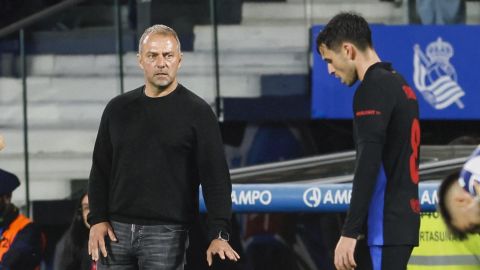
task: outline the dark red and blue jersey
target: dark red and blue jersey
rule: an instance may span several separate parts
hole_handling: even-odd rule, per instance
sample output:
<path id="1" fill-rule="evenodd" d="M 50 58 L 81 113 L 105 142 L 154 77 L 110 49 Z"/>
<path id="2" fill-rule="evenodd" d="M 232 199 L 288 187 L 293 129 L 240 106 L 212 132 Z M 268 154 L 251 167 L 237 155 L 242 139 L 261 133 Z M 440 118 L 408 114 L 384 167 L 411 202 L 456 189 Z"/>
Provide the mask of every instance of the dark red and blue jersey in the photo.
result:
<path id="1" fill-rule="evenodd" d="M 354 118 L 354 133 L 357 155 L 350 206 L 346 221 L 343 228 L 342 235 L 347 237 L 356 238 L 362 234 L 367 235 L 369 246 L 400 245 L 418 245 L 418 237 L 420 221 L 420 207 L 418 197 L 418 163 L 420 139 L 420 130 L 418 105 L 414 91 L 408 85 L 401 75 L 394 70 L 389 63 L 376 63 L 368 69 L 362 82 L 355 93 L 353 106 Z"/>

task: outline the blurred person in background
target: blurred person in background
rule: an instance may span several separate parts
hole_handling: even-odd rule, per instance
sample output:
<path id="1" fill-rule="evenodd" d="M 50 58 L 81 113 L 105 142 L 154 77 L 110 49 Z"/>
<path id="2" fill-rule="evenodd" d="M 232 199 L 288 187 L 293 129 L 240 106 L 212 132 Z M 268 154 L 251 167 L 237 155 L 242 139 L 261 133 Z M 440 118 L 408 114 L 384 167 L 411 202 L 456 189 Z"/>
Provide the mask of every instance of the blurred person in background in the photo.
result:
<path id="1" fill-rule="evenodd" d="M 89 252 L 97 264 L 98 269 L 145 269 L 168 270 L 184 269 L 189 227 L 198 216 L 199 188 L 201 183 L 208 214 L 208 238 L 207 261 L 211 266 L 213 255 L 218 255 L 221 259 L 238 260 L 239 256 L 228 243 L 231 231 L 231 183 L 217 119 L 208 103 L 177 82 L 177 73 L 182 61 L 180 41 L 175 31 L 164 25 L 155 25 L 145 30 L 139 42 L 138 63 L 144 73 L 145 85 L 114 98 L 108 104 L 103 113 L 94 149 L 88 192 L 90 207 L 88 222 L 91 226 L 89 241 Z"/>
<path id="2" fill-rule="evenodd" d="M 0 133 L 0 151 L 5 147 L 5 143 L 4 138 Z"/>
<path id="3" fill-rule="evenodd" d="M 456 237 L 462 240 L 467 238 L 468 233 L 480 233 L 480 199 L 473 196 L 462 188 L 459 183 L 459 172 L 455 172 L 446 177 L 441 184 L 438 191 L 439 201 L 438 208 L 445 223 L 450 232 Z"/>
<path id="4" fill-rule="evenodd" d="M 1 236 L 0 243 L 0 269 L 12 269 L 30 270 L 34 269 L 40 265 L 42 250 L 42 237 L 39 228 L 28 218 L 19 212 L 19 210 L 11 201 L 12 193 L 20 184 L 17 176 L 9 172 L 0 169 L 0 232 Z"/>
<path id="5" fill-rule="evenodd" d="M 331 19 L 317 36 L 317 49 L 327 66 L 328 72 L 350 87 L 360 81 L 354 95 L 353 104 L 353 126 L 356 149 L 356 162 L 349 210 L 335 252 L 334 262 L 337 269 L 342 270 L 350 269 L 405 270 L 413 249 L 419 243 L 420 209 L 418 197 L 418 163 L 420 140 L 420 126 L 418 118 L 419 111 L 415 93 L 400 74 L 394 70 L 390 63 L 382 62 L 373 47 L 370 27 L 364 18 L 354 13 L 340 13 Z"/>
<path id="6" fill-rule="evenodd" d="M 73 219 L 71 224 L 56 246 L 54 261 L 54 270 L 96 270 L 96 265 L 91 259 L 88 253 L 88 244 L 89 230 L 90 226 L 87 221 L 87 216 L 89 212 L 88 195 L 84 193 L 77 204 Z"/>
<path id="7" fill-rule="evenodd" d="M 434 24 L 438 25 L 453 24 L 466 24 L 466 0 L 416 0 L 416 8 L 422 24 Z"/>
<path id="8" fill-rule="evenodd" d="M 480 233 L 480 145 L 472 154 L 462 168 L 461 172 L 456 172 L 446 177 L 442 182 L 438 190 L 438 200 L 439 198 L 438 208 L 447 227 L 452 234 L 460 239 L 465 239 L 469 233 Z"/>

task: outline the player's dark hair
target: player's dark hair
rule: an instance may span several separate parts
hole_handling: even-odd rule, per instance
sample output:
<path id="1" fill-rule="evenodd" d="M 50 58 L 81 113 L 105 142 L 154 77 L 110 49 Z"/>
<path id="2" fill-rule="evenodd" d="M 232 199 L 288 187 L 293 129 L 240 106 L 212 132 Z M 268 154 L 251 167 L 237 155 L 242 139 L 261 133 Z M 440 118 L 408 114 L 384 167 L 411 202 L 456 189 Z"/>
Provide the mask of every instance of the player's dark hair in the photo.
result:
<path id="1" fill-rule="evenodd" d="M 343 42 L 352 42 L 359 50 L 364 51 L 369 47 L 373 47 L 370 28 L 366 20 L 361 16 L 355 13 L 349 12 L 344 12 L 338 14 L 331 19 L 318 35 L 316 40 L 317 50 L 323 44 L 329 49 L 336 51 Z"/>
<path id="2" fill-rule="evenodd" d="M 467 234 L 465 232 L 461 231 L 453 226 L 452 221 L 452 217 L 449 211 L 446 206 L 446 196 L 448 192 L 452 187 L 458 180 L 460 175 L 459 170 L 447 176 L 445 179 L 444 179 L 439 187 L 438 192 L 438 204 L 437 209 L 439 210 L 442 217 L 448 229 L 453 236 L 458 238 L 458 239 L 462 240 L 467 238 Z"/>

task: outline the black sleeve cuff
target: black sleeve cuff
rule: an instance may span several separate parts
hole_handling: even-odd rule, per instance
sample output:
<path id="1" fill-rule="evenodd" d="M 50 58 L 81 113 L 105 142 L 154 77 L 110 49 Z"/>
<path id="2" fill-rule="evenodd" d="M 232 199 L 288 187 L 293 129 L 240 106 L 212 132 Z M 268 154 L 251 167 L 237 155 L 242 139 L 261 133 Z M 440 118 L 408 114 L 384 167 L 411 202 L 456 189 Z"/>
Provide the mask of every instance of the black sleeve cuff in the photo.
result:
<path id="1" fill-rule="evenodd" d="M 92 216 L 89 214 L 87 218 L 87 221 L 90 226 L 92 226 L 99 223 L 104 222 L 109 222 L 109 221 L 108 217 L 96 217 Z"/>
<path id="2" fill-rule="evenodd" d="M 343 231 L 342 230 L 341 236 L 349 238 L 357 239 L 360 234 L 358 233 Z"/>
<path id="3" fill-rule="evenodd" d="M 231 236 L 231 230 L 227 228 L 220 226 L 216 226 L 214 227 L 209 229 L 208 232 L 208 238 L 209 242 L 210 242 L 215 239 L 218 239 L 219 235 L 220 232 L 227 233 Z"/>

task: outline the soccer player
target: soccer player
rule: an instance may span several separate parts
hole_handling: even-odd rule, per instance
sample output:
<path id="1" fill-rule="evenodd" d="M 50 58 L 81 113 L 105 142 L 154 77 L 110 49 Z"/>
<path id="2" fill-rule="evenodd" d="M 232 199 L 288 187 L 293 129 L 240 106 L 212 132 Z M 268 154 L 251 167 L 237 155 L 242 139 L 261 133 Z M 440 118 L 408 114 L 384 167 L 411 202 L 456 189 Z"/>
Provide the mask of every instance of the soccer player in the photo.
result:
<path id="1" fill-rule="evenodd" d="M 420 139 L 419 111 L 416 96 L 412 89 L 390 63 L 382 62 L 373 47 L 369 25 L 363 17 L 353 13 L 340 13 L 331 19 L 319 34 L 316 41 L 317 49 L 328 68 L 328 72 L 350 87 L 357 81 L 361 81 L 355 92 L 353 104 L 354 134 L 357 156 L 350 206 L 342 232 L 335 251 L 335 266 L 339 269 L 386 269 L 390 270 L 405 269 L 414 246 L 418 245 L 418 237 L 420 221 L 420 209 L 418 197 L 418 162 Z M 354 256 L 355 252 L 370 256 Z"/>

